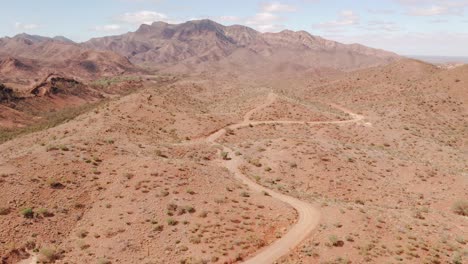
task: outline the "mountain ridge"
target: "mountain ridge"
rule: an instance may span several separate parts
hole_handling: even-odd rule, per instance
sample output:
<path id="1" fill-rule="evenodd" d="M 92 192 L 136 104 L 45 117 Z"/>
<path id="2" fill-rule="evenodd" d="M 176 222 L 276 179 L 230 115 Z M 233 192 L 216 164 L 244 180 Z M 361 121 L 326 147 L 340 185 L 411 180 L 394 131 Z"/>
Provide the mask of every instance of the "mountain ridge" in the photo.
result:
<path id="1" fill-rule="evenodd" d="M 126 57 L 135 64 L 143 64 L 159 68 L 171 67 L 180 63 L 187 66 L 200 65 L 207 65 L 235 61 L 239 58 L 230 57 L 243 49 L 251 52 L 254 60 L 264 60 L 266 65 L 273 64 L 278 65 L 294 59 L 308 58 L 309 62 L 303 60 L 300 64 L 306 68 L 329 67 L 341 70 L 350 70 L 384 64 L 400 58 L 397 54 L 382 50 L 370 48 L 360 44 L 344 44 L 313 35 L 305 31 L 284 30 L 278 33 L 263 33 L 242 25 L 225 26 L 210 20 L 200 20 L 189 21 L 179 24 L 170 24 L 163 22 L 156 22 L 150 25 L 142 25 L 134 32 L 130 32 L 120 35 L 95 38 L 80 44 L 85 47 L 100 50 L 106 50 L 115 52 Z M 344 63 L 333 63 L 319 62 L 323 59 L 328 59 L 332 55 L 337 55 L 337 61 L 344 61 Z M 291 57 L 291 53 L 296 54 Z"/>

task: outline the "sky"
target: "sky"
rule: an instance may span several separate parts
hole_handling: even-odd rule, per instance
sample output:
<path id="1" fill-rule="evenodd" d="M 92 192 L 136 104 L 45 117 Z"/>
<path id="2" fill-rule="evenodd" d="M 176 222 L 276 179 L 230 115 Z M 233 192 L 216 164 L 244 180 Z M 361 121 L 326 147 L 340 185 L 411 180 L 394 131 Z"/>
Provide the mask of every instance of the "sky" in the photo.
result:
<path id="1" fill-rule="evenodd" d="M 277 32 L 285 29 L 309 31 L 309 33 L 345 43 L 359 43 L 369 46 L 396 52 L 402 55 L 468 56 L 468 0 L 291 0 L 271 1 L 241 0 L 231 1 L 209 0 L 84 0 L 76 1 L 54 0 L 15 0 L 2 3 L 0 14 L 0 36 L 13 36 L 20 33 L 24 33 L 54 37 L 58 35 L 67 37 L 75 41 L 82 42 L 94 37 L 120 34 L 136 30 L 142 23 L 149 24 L 155 21 L 162 21 L 170 23 L 180 23 L 189 20 L 208 18 L 225 25 L 239 24 L 248 26 L 263 32 Z"/>

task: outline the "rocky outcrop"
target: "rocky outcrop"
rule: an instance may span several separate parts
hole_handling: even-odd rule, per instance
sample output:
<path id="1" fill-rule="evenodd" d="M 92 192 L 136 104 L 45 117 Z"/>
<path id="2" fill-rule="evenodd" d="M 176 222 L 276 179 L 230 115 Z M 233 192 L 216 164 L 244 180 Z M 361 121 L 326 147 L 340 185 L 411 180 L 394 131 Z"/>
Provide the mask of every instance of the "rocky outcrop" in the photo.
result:
<path id="1" fill-rule="evenodd" d="M 30 91 L 30 93 L 36 96 L 45 96 L 63 93 L 71 94 L 76 93 L 76 91 L 85 87 L 85 85 L 80 82 L 76 80 L 71 78 L 67 78 L 56 74 L 50 74 L 45 78 Z"/>
<path id="2" fill-rule="evenodd" d="M 17 98 L 13 90 L 13 89 L 6 87 L 4 84 L 0 83 L 0 103 L 13 101 Z"/>

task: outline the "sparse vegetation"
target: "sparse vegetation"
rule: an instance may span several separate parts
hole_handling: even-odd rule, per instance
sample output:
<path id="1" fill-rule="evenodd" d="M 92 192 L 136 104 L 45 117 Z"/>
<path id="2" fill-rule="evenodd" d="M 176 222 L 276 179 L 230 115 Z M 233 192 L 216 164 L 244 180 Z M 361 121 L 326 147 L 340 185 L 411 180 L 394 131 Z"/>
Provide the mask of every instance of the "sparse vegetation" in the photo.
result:
<path id="1" fill-rule="evenodd" d="M 140 79 L 140 77 L 134 76 L 119 76 L 115 77 L 107 77 L 96 80 L 91 83 L 91 85 L 101 89 L 104 88 L 108 87 L 112 85 L 128 81 L 135 81 Z"/>
<path id="2" fill-rule="evenodd" d="M 113 263 L 109 260 L 105 258 L 100 258 L 97 262 L 97 264 L 110 264 Z"/>
<path id="3" fill-rule="evenodd" d="M 335 235 L 330 235 L 329 238 L 329 242 L 330 242 L 332 246 L 337 247 L 339 247 L 343 245 L 344 244 L 343 241 L 342 241 Z"/>
<path id="4" fill-rule="evenodd" d="M 21 210 L 21 215 L 26 218 L 33 218 L 34 216 L 34 212 L 32 208 L 25 208 Z"/>
<path id="5" fill-rule="evenodd" d="M 10 210 L 10 208 L 6 207 L 0 207 L 0 216 L 9 214 Z"/>
<path id="6" fill-rule="evenodd" d="M 56 179 L 52 178 L 49 178 L 47 181 L 47 183 L 51 188 L 56 189 L 60 189 L 64 187 L 64 186 L 61 182 Z"/>
<path id="7" fill-rule="evenodd" d="M 456 214 L 464 216 L 468 216 L 468 200 L 462 200 L 455 202 L 455 204 L 453 206 L 453 210 Z"/>
<path id="8" fill-rule="evenodd" d="M 85 230 L 81 229 L 82 230 L 77 231 L 76 235 L 78 236 L 76 237 L 82 238 L 86 238 L 88 236 L 89 232 Z"/>
<path id="9" fill-rule="evenodd" d="M 50 248 L 43 248 L 39 250 L 39 260 L 46 263 L 50 263 L 55 261 L 60 258 L 58 257 L 60 256 L 58 251 L 56 250 L 58 249 Z"/>
<path id="10" fill-rule="evenodd" d="M 13 139 L 19 136 L 29 134 L 51 128 L 67 122 L 82 114 L 90 111 L 103 104 L 106 101 L 102 101 L 98 103 L 89 103 L 81 106 L 68 108 L 53 112 L 45 113 L 41 116 L 43 121 L 21 128 L 10 129 L 4 128 L 0 128 L 0 144 Z"/>
<path id="11" fill-rule="evenodd" d="M 167 219 L 167 222 L 169 226 L 174 226 L 178 224 L 178 221 L 172 218 L 168 218 L 170 219 Z"/>
<path id="12" fill-rule="evenodd" d="M 51 216 L 55 215 L 46 208 L 40 208 L 37 210 L 37 214 L 43 217 L 53 217 Z"/>
<path id="13" fill-rule="evenodd" d="M 221 155 L 222 159 L 225 160 L 229 160 L 230 158 L 229 157 L 229 153 L 227 152 L 222 152 Z"/>

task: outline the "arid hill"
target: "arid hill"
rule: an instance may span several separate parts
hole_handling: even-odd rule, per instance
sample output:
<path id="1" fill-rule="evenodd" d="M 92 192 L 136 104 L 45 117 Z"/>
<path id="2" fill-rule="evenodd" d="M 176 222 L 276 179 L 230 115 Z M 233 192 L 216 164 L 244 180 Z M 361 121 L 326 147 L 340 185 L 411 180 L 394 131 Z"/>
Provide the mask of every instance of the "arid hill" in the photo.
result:
<path id="1" fill-rule="evenodd" d="M 86 47 L 101 50 L 110 50 L 125 56 L 135 63 L 160 68 L 183 71 L 188 69 L 198 72 L 216 67 L 220 69 L 254 69 L 261 72 L 284 72 L 305 71 L 313 69 L 323 69 L 347 70 L 379 65 L 391 62 L 399 58 L 396 54 L 355 44 L 351 45 L 346 45 L 311 35 L 304 31 L 295 32 L 287 30 L 277 33 L 261 33 L 244 26 L 224 26 L 210 20 L 198 20 L 175 25 L 162 22 L 157 22 L 150 25 L 142 25 L 137 31 L 118 36 L 96 38 L 82 44 Z"/>
<path id="2" fill-rule="evenodd" d="M 0 39 L 0 84 L 3 88 L 0 92 L 0 102 L 2 110 L 0 117 L 0 128 L 22 127 L 26 125 L 33 125 L 40 121 L 49 120 L 49 116 L 57 111 L 72 107 L 76 108 L 88 103 L 95 103 L 113 94 L 120 94 L 140 86 L 136 83 L 124 84 L 128 81 L 134 81 L 139 79 L 128 75 L 142 74 L 144 72 L 134 65 L 124 57 L 115 53 L 107 51 L 97 51 L 82 47 L 68 39 L 61 37 L 52 38 L 23 34 L 13 37 Z"/>
<path id="3" fill-rule="evenodd" d="M 34 83 L 35 79 L 40 79 L 51 73 L 60 74 L 71 77 L 76 77 L 84 79 L 94 79 L 109 76 L 116 76 L 128 73 L 136 72 L 137 68 L 125 58 L 112 52 L 96 51 L 85 48 L 63 38 L 50 38 L 25 34 L 21 34 L 11 38 L 8 37 L 0 39 L 0 81 L 11 84 L 17 88 L 30 88 Z"/>

